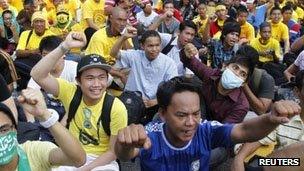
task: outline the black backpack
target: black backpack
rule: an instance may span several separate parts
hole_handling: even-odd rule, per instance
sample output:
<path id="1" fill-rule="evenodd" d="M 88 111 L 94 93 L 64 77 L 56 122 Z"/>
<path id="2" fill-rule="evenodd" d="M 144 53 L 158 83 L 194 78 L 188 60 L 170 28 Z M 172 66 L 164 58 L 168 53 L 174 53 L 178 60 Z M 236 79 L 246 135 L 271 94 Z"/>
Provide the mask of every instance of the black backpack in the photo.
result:
<path id="1" fill-rule="evenodd" d="M 105 132 L 109 137 L 111 134 L 110 125 L 111 119 L 110 115 L 111 113 L 111 109 L 115 98 L 107 93 L 106 93 L 102 108 L 101 114 L 97 122 L 97 126 L 99 129 L 100 125 L 100 120 L 103 128 Z M 72 120 L 73 119 L 80 104 L 82 97 L 82 93 L 81 89 L 77 84 L 77 88 L 74 95 L 69 107 L 67 122 L 67 123 L 66 127 L 69 128 L 69 125 Z"/>
<path id="2" fill-rule="evenodd" d="M 120 95 L 119 99 L 123 102 L 126 107 L 128 115 L 128 125 L 133 123 L 137 124 L 140 123 L 141 118 L 143 118 L 145 113 L 145 105 L 142 98 L 142 93 L 138 91 L 125 91 Z"/>

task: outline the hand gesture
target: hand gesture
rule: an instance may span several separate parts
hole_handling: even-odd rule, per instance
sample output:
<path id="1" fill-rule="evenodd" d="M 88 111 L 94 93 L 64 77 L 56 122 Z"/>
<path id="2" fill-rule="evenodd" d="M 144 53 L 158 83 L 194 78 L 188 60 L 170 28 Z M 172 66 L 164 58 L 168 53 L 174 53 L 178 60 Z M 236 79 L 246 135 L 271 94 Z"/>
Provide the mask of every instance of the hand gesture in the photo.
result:
<path id="1" fill-rule="evenodd" d="M 165 18 L 169 18 L 173 17 L 174 13 L 173 12 L 169 10 L 169 11 L 166 12 L 161 16 L 164 20 Z"/>
<path id="2" fill-rule="evenodd" d="M 72 32 L 70 33 L 66 36 L 65 42 L 64 40 L 63 45 L 63 46 L 69 49 L 74 48 L 81 48 L 85 46 L 87 42 L 86 40 L 86 36 L 82 33 L 78 32 Z"/>
<path id="3" fill-rule="evenodd" d="M 292 101 L 284 100 L 280 100 L 282 101 L 275 102 L 271 111 L 270 120 L 274 123 L 282 124 L 285 123 L 289 122 L 289 118 L 291 118 L 296 115 L 301 113 L 301 108 L 296 102 Z"/>
<path id="4" fill-rule="evenodd" d="M 127 127 L 120 130 L 119 131 L 117 137 L 117 143 L 123 147 L 130 148 L 140 148 L 149 149 L 151 146 L 151 142 L 149 137 L 148 137 L 144 128 L 142 125 L 138 125 L 132 124 L 128 126 Z"/>
<path id="5" fill-rule="evenodd" d="M 137 36 L 137 29 L 131 26 L 126 26 L 124 30 L 121 32 L 123 33 L 121 33 L 124 38 L 132 38 L 136 36 Z"/>
<path id="6" fill-rule="evenodd" d="M 18 102 L 22 105 L 23 109 L 29 113 L 30 113 L 36 117 L 40 120 L 46 120 L 43 118 L 47 118 L 49 114 L 44 98 L 44 97 L 40 91 L 29 88 L 28 88 L 21 91 L 21 95 L 18 98 Z"/>
<path id="7" fill-rule="evenodd" d="M 192 43 L 189 43 L 185 45 L 184 50 L 186 57 L 191 59 L 191 58 L 196 56 L 198 54 L 198 50 L 197 49 Z"/>

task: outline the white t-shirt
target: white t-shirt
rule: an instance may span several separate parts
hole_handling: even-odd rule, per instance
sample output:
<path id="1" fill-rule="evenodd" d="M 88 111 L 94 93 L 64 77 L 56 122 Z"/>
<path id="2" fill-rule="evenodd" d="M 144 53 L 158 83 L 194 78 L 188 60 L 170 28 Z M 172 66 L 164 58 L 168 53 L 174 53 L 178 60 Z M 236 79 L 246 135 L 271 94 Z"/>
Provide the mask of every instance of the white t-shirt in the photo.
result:
<path id="1" fill-rule="evenodd" d="M 298 68 L 299 66 L 299 70 L 304 70 L 304 51 L 302 51 L 296 59 L 294 63 Z"/>
<path id="2" fill-rule="evenodd" d="M 68 60 L 63 61 L 65 62 L 64 64 L 64 68 L 60 76 L 60 78 L 64 79 L 70 82 L 75 82 L 76 84 L 76 77 L 75 79 L 76 75 L 77 67 L 77 62 L 72 61 Z M 28 87 L 35 89 L 40 89 L 41 87 L 32 79 L 34 78 L 31 78 L 27 86 Z"/>
<path id="3" fill-rule="evenodd" d="M 145 15 L 143 11 L 142 11 L 136 14 L 136 16 L 137 20 L 141 23 L 146 27 L 147 27 L 152 24 L 152 21 L 155 20 L 153 19 L 159 15 L 155 12 L 153 10 L 152 12 L 147 18 Z"/>

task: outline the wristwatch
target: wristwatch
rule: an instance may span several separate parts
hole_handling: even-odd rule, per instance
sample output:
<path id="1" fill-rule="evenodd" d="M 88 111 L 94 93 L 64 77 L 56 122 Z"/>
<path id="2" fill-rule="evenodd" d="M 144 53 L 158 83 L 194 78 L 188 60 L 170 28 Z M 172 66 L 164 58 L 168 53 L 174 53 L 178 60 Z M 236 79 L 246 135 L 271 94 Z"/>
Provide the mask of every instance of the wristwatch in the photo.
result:
<path id="1" fill-rule="evenodd" d="M 49 128 L 55 124 L 58 120 L 59 119 L 59 115 L 57 111 L 53 109 L 48 109 L 49 112 L 51 112 L 51 117 L 49 117 L 46 121 L 42 122 L 39 123 L 45 128 Z"/>

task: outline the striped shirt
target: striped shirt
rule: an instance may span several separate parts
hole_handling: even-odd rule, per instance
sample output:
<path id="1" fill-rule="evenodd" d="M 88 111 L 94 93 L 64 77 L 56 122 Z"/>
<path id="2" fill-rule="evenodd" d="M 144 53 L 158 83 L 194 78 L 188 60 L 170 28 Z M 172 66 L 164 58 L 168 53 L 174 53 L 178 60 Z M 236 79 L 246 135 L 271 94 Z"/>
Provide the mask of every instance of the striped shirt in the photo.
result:
<path id="1" fill-rule="evenodd" d="M 264 138 L 259 141 L 261 144 L 266 145 L 276 142 L 277 142 L 277 148 L 279 148 L 279 149 L 292 144 L 300 141 L 304 141 L 304 124 L 299 115 L 296 115 L 291 119 L 289 123 L 279 125 L 276 129 Z"/>

